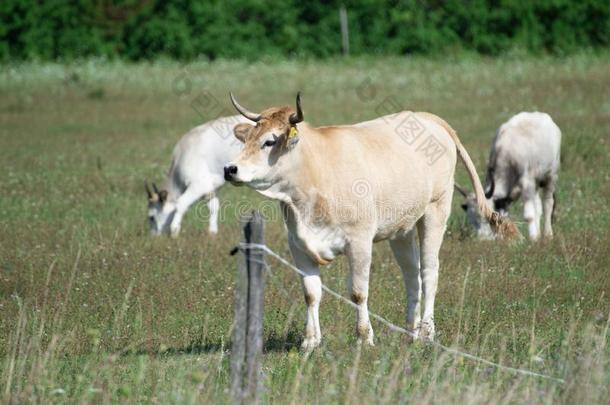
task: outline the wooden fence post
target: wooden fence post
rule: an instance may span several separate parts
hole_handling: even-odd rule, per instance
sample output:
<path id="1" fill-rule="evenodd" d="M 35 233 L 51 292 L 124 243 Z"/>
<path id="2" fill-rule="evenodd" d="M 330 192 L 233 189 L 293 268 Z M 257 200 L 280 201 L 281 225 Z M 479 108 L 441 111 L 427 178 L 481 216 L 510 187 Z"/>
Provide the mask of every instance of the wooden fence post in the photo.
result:
<path id="1" fill-rule="evenodd" d="M 341 31 L 342 43 L 342 49 L 343 55 L 349 55 L 350 52 L 349 47 L 349 28 L 348 24 L 347 11 L 345 6 L 341 4 L 339 11 L 339 15 Z"/>
<path id="2" fill-rule="evenodd" d="M 235 315 L 232 341 L 231 370 L 232 381 L 231 388 L 233 399 L 235 404 L 250 403 L 257 403 L 262 386 L 261 369 L 263 341 L 263 311 L 264 289 L 264 252 L 259 249 L 243 248 L 239 250 L 237 275 L 235 295 Z M 242 240 L 243 244 L 264 244 L 264 221 L 259 212 L 253 211 L 251 215 L 242 218 L 241 223 L 243 231 Z"/>

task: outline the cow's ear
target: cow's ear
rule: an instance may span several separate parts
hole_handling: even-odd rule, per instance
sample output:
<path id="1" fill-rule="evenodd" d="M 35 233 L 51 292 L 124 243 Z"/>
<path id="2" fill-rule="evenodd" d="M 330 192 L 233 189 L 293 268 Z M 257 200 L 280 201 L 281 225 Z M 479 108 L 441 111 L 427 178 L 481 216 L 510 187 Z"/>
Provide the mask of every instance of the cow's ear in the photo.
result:
<path id="1" fill-rule="evenodd" d="M 162 203 L 164 203 L 167 199 L 168 195 L 168 191 L 166 190 L 162 190 L 158 193 L 159 197 L 159 201 Z"/>
<path id="2" fill-rule="evenodd" d="M 243 143 L 245 143 L 247 137 L 250 133 L 253 128 L 254 128 L 253 125 L 246 123 L 240 123 L 235 126 L 233 131 L 236 138 Z"/>

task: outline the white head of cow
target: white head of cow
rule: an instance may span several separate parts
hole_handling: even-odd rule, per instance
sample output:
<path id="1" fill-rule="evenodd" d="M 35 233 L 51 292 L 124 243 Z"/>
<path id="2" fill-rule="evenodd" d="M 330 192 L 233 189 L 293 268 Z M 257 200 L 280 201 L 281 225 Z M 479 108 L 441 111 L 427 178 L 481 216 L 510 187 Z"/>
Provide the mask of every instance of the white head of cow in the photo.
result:
<path id="1" fill-rule="evenodd" d="M 494 239 L 494 234 L 488 222 L 484 220 L 480 214 L 476 199 L 474 192 L 468 192 L 456 183 L 454 188 L 464 197 L 464 201 L 461 205 L 462 209 L 464 210 L 469 224 L 474 228 L 478 238 L 486 240 Z M 490 202 L 489 198 L 487 202 Z"/>
<path id="2" fill-rule="evenodd" d="M 483 219 L 477 206 L 476 198 L 474 192 L 469 192 L 456 183 L 455 188 L 464 198 L 464 202 L 460 205 L 465 212 L 469 224 L 474 228 L 478 238 L 486 240 L 490 240 L 495 239 L 495 235 L 487 221 Z M 494 197 L 495 185 L 493 177 L 493 172 L 488 173 L 488 186 L 486 187 L 485 196 L 489 204 L 502 216 L 508 216 L 508 207 L 512 201 L 511 197 L 499 198 Z"/>
<path id="3" fill-rule="evenodd" d="M 237 185 L 246 184 L 255 189 L 263 190 L 274 184 L 275 175 L 283 163 L 284 159 L 299 140 L 297 124 L 303 121 L 303 113 L 300 100 L 300 92 L 296 98 L 296 111 L 289 107 L 276 107 L 265 110 L 259 114 L 251 112 L 241 106 L 231 93 L 231 100 L 237 111 L 256 124 L 241 123 L 235 126 L 234 133 L 237 139 L 244 143 L 244 148 L 235 161 L 228 163 L 224 168 L 225 179 Z"/>
<path id="4" fill-rule="evenodd" d="M 169 229 L 175 210 L 175 205 L 168 201 L 168 192 L 165 190 L 158 190 L 157 186 L 152 182 L 152 191 L 147 183 L 144 183 L 148 198 L 148 204 L 147 213 L 151 236 L 157 236 L 163 233 L 169 233 Z"/>

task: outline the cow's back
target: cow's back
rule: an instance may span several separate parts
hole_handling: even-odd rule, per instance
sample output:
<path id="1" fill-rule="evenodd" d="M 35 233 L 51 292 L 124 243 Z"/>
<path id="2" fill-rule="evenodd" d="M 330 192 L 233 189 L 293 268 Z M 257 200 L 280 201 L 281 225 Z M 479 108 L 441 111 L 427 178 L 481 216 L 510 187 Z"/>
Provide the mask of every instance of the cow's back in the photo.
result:
<path id="1" fill-rule="evenodd" d="M 522 174 L 527 171 L 537 177 L 543 177 L 558 170 L 561 138 L 561 132 L 548 114 L 539 112 L 522 112 L 512 117 L 498 129 L 494 140 L 491 159 L 494 165 L 499 165 L 498 169 L 508 169 L 515 170 Z"/>
<path id="2" fill-rule="evenodd" d="M 433 114 L 405 111 L 355 125 L 356 128 L 365 128 L 369 130 L 368 137 L 384 137 L 384 153 L 379 153 L 369 146 L 371 142 L 367 142 L 363 145 L 377 161 L 380 166 L 392 161 L 392 172 L 401 175 L 397 177 L 407 180 L 412 184 L 418 184 L 421 180 L 429 190 L 431 199 L 437 198 L 439 193 L 444 193 L 449 177 L 454 173 L 456 160 L 456 147 L 448 132 L 447 124 L 441 119 Z"/>
<path id="3" fill-rule="evenodd" d="M 402 112 L 353 125 L 316 128 L 325 138 L 323 142 L 310 148 L 318 152 L 306 159 L 313 164 L 309 171 L 319 173 L 315 182 L 325 196 L 332 196 L 329 202 L 338 201 L 343 207 L 335 207 L 336 211 L 344 210 L 348 207 L 357 207 L 362 211 L 358 216 L 360 225 L 368 219 L 374 220 L 378 237 L 385 238 L 398 228 L 410 228 L 422 214 L 429 203 L 440 198 L 451 188 L 456 159 L 456 148 L 450 136 L 441 123 L 424 114 L 408 112 Z M 371 211 L 375 211 L 375 218 L 370 218 Z"/>
<path id="4" fill-rule="evenodd" d="M 234 136 L 232 131 L 235 124 L 248 121 L 239 115 L 232 117 L 225 117 L 210 121 L 192 129 L 180 139 L 174 148 L 172 158 L 172 167 L 170 175 L 174 178 L 174 182 L 185 187 L 200 177 L 213 173 L 222 174 L 224 165 L 235 157 L 241 149 L 242 145 Z"/>

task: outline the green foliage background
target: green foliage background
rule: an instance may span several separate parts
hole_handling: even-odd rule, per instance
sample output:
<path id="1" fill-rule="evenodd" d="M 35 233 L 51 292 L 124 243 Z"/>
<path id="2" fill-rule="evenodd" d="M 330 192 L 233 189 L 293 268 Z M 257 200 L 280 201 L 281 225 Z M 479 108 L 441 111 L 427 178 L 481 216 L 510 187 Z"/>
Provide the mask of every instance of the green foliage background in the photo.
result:
<path id="1" fill-rule="evenodd" d="M 563 54 L 582 48 L 596 48 L 610 45 L 610 2 L 606 0 L 539 0 L 535 1 L 509 0 L 378 0 L 313 2 L 292 0 L 165 0 L 46 0 L 1 0 L 0 5 L 0 60 L 27 59 L 53 60 L 92 56 L 115 57 L 137 60 L 162 56 L 184 60 L 199 58 L 235 58 L 258 59 L 263 55 L 297 57 L 325 57 L 341 53 L 341 46 L 338 10 L 342 2 L 348 10 L 351 54 L 385 54 L 440 53 L 457 50 L 469 50 L 492 55 L 516 49 Z"/>

